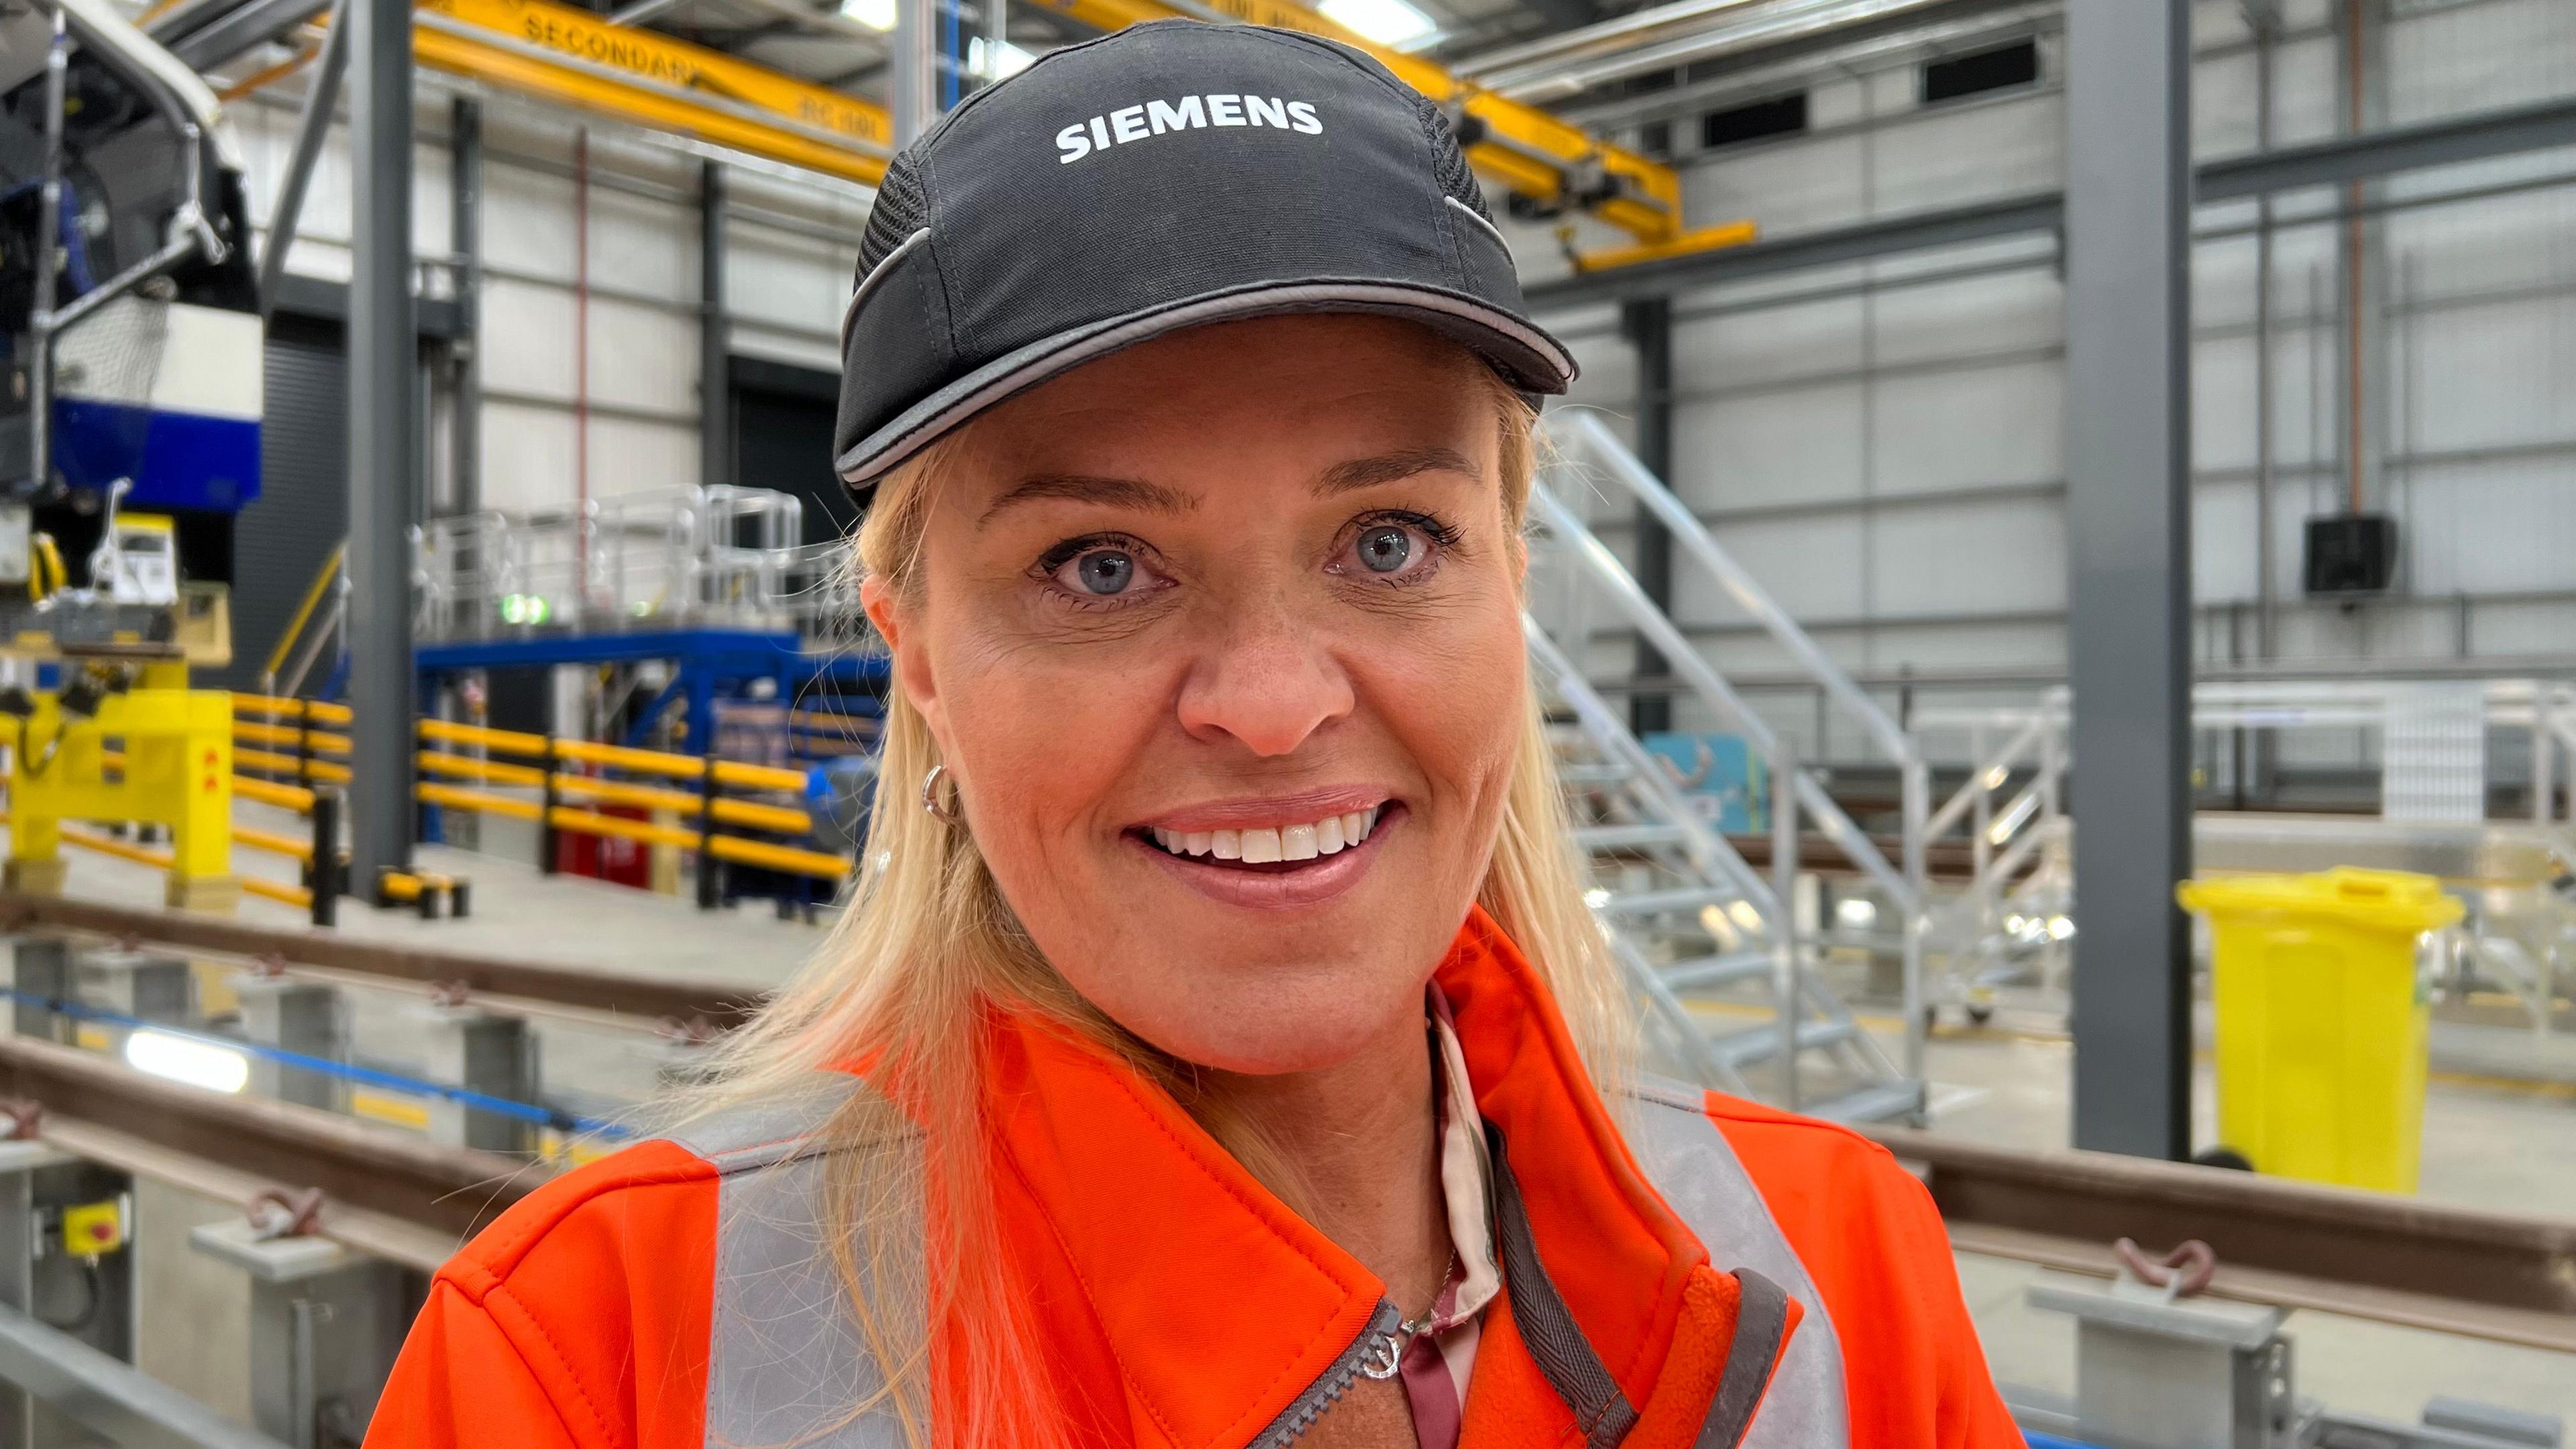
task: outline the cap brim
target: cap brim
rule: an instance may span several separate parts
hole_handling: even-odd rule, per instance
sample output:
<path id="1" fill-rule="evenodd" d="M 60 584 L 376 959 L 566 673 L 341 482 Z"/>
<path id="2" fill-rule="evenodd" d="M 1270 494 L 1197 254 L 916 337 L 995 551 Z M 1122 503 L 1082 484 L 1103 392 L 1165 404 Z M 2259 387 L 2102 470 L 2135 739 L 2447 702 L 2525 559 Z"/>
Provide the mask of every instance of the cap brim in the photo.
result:
<path id="1" fill-rule="evenodd" d="M 1557 340 L 1527 320 L 1479 299 L 1439 288 L 1380 281 L 1305 281 L 1237 287 L 1060 333 L 1018 349 L 931 393 L 837 457 L 835 471 L 862 498 L 882 476 L 970 417 L 1030 387 L 1104 356 L 1178 331 L 1219 322 L 1295 313 L 1366 313 L 1400 317 L 1431 327 L 1475 352 L 1525 395 L 1563 394 L 1578 372 L 1572 357 Z"/>

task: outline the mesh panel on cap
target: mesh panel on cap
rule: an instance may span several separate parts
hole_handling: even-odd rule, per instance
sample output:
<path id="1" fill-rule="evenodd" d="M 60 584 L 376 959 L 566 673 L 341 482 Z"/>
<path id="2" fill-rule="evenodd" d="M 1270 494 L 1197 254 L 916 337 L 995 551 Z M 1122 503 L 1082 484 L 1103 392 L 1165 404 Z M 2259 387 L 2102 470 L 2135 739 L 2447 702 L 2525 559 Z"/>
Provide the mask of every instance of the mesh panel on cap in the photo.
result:
<path id="1" fill-rule="evenodd" d="M 1431 143 L 1434 179 L 1444 192 L 1490 223 L 1493 219 L 1487 206 L 1481 185 L 1477 182 L 1447 116 L 1437 104 L 1416 92 L 1413 99 L 1427 136 Z"/>
<path id="2" fill-rule="evenodd" d="M 862 236 L 856 280 L 862 281 L 897 247 L 928 224 L 927 199 L 909 150 L 892 159 L 881 181 Z"/>

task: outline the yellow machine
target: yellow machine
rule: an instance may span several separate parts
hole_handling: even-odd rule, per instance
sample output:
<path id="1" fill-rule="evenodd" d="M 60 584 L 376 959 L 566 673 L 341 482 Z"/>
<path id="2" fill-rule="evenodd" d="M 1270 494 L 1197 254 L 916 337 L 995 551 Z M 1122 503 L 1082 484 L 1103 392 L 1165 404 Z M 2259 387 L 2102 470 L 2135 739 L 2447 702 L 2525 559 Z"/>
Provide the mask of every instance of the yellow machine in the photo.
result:
<path id="1" fill-rule="evenodd" d="M 240 889 L 231 867 L 232 713 L 229 693 L 186 688 L 186 661 L 167 657 L 129 666 L 74 659 L 64 664 L 73 674 L 62 690 L 0 693 L 0 711 L 10 715 L 10 842 L 4 878 L 8 888 L 53 894 L 62 888 L 61 823 L 66 820 L 161 823 L 173 831 L 173 851 L 165 899 L 174 907 L 230 912 Z"/>
<path id="2" fill-rule="evenodd" d="M 92 588 L 69 589 L 60 552 L 49 535 L 29 530 L 23 506 L 0 511 L 0 650 L 29 663 L 55 661 L 63 675 L 59 689 L 0 688 L 0 743 L 9 749 L 9 847 L 4 882 L 11 889 L 54 894 L 64 885 L 61 824 L 66 820 L 165 825 L 174 835 L 166 897 L 171 906 L 230 912 L 240 892 L 230 864 L 233 743 L 230 694 L 188 688 L 190 660 L 215 663 L 230 657 L 221 585 L 187 585 L 178 579 L 171 519 L 133 513 L 111 519 L 91 564 Z"/>

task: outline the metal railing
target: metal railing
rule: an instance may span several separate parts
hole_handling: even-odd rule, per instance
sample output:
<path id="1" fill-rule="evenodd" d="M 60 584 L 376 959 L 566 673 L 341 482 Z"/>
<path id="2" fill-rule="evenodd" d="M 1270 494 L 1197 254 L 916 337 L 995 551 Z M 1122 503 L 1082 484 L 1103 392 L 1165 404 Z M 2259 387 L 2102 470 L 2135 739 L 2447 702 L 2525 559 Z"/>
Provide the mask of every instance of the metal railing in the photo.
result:
<path id="1" fill-rule="evenodd" d="M 720 486 L 659 489 L 519 515 L 488 511 L 433 520 L 413 530 L 418 637 L 430 640 L 483 639 L 543 626 L 599 629 L 715 625 L 839 634 L 856 615 L 855 591 L 847 578 L 845 543 L 804 543 L 802 501 L 778 490 Z"/>
<path id="2" fill-rule="evenodd" d="M 1731 1070 L 1702 1072 L 1714 1085 L 1741 1091 L 1740 1067 L 1781 1055 L 1778 1096 L 1801 1099 L 1798 1058 L 1813 1048 L 1832 1054 L 1861 1085 L 1841 1097 L 1842 1115 L 1919 1115 L 1923 1074 L 1922 997 L 1928 773 L 1913 739 L 1815 645 L 1756 579 L 1721 548 L 1691 512 L 1590 412 L 1550 413 L 1544 426 L 1557 458 L 1532 494 L 1530 516 L 1545 559 L 1534 559 L 1531 632 L 1538 677 L 1575 716 L 1599 760 L 1568 769 L 1571 784 L 1608 786 L 1621 794 L 1611 813 L 1633 817 L 1634 828 L 1578 828 L 1577 841 L 1601 849 L 1660 852 L 1659 863 L 1689 882 L 1678 892 L 1649 893 L 1650 911 L 1612 891 L 1600 903 L 1613 924 L 1678 908 L 1718 942 L 1718 954 L 1653 968 L 1660 989 L 1641 983 L 1651 1020 L 1674 1032 L 1686 1014 L 1675 992 L 1763 980 L 1772 986 L 1770 1026 L 1716 1038 L 1708 1049 Z M 1797 761 L 1792 742 L 1752 708 L 1565 501 L 1602 484 L 1648 511 L 1672 535 L 1678 559 L 1754 621 L 1896 765 L 1902 784 L 1896 861 L 1834 799 L 1821 775 Z M 1595 637 L 1593 605 L 1609 606 L 1605 627 L 1643 640 L 1667 661 L 1678 697 L 1695 702 L 1742 738 L 1775 779 L 1773 884 L 1764 883 L 1715 830 L 1677 828 L 1694 814 L 1655 768 L 1652 786 L 1639 760 L 1652 758 L 1583 677 Z M 1898 910 L 1905 1034 L 1900 1060 L 1892 1063 L 1806 963 L 1811 951 L 1793 943 L 1802 819 L 1845 861 L 1875 883 Z M 1633 977 L 1645 969 L 1649 953 L 1625 931 L 1613 929 Z M 1768 969 L 1775 953 L 1788 960 L 1786 970 Z M 1732 899 L 1694 901 L 1693 891 Z"/>
<path id="3" fill-rule="evenodd" d="M 2513 992 L 2536 1030 L 2548 1031 L 2562 982 L 2576 980 L 2576 906 L 2551 883 L 2576 874 L 2576 820 L 2562 804 L 2568 760 L 2576 760 L 2576 684 L 2514 677 L 2433 686 L 2457 695 L 2475 730 L 2524 734 L 2530 743 L 2530 804 L 2525 821 L 2487 820 L 2485 769 L 2463 777 L 2462 816 L 2446 821 L 2353 817 L 2332 821 L 2204 816 L 2197 829 L 2203 855 L 2223 849 L 2229 868 L 2249 868 L 2267 848 L 2284 853 L 2278 869 L 2314 869 L 2318 851 L 2369 849 L 2373 833 L 2417 862 L 2507 853 L 2530 864 L 2510 880 L 2488 865 L 2438 871 L 2471 901 L 2464 931 L 2461 986 L 2494 983 Z M 1991 988 L 2029 979 L 2048 991 L 2062 989 L 2080 919 L 2073 902 L 2072 865 L 2078 834 L 2064 802 L 2071 767 L 2069 694 L 2060 687 L 2023 707 L 1918 711 L 1914 725 L 1924 736 L 1965 735 L 1969 776 L 1926 822 L 1930 842 L 1963 834 L 1971 849 L 1966 889 L 1931 915 L 1931 951 L 1941 967 L 1935 999 L 1981 1012 Z M 2405 680 L 2204 681 L 2193 689 L 2195 731 L 2361 730 L 2378 736 L 2385 766 L 2390 734 L 2420 708 L 2428 687 Z"/>

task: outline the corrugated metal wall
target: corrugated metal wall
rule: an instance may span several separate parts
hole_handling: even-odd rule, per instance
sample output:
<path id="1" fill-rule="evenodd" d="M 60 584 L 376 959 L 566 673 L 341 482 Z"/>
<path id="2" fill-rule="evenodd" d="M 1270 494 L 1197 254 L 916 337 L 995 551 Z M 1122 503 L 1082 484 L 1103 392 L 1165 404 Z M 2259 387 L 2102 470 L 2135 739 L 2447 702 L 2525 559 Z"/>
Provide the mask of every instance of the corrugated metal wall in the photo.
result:
<path id="1" fill-rule="evenodd" d="M 1773 277 L 1675 298 L 1675 488 L 1839 659 L 1894 698 L 1909 673 L 1923 703 L 2023 700 L 2064 670 L 2063 315 L 2053 240 L 2034 236 Z M 2329 669 L 2464 657 L 2522 669 L 2535 654 L 2576 659 L 2576 151 L 2404 174 L 2382 183 L 2386 289 L 2364 309 L 2364 343 L 2387 369 L 2383 471 L 2368 502 L 2399 516 L 2404 549 L 2393 595 L 2351 610 L 2299 596 L 2302 521 L 2343 498 L 2343 227 L 2293 221 L 2330 216 L 2339 195 L 2329 188 L 2277 196 L 2272 288 L 2277 658 Z M 1916 66 L 1812 79 L 1808 133 L 1695 155 L 1695 118 L 1675 120 L 1694 221 L 1753 216 L 1772 237 L 2058 187 L 2064 164 L 2057 34 L 2042 31 L 2037 86 L 1925 106 Z M 2195 262 L 2195 564 L 2201 657 L 2212 664 L 2257 657 L 2253 201 L 2201 208 Z M 2576 93 L 2576 6 L 2561 0 L 2393 0 L 2373 124 L 2397 125 Z M 2276 54 L 2274 136 L 2285 145 L 2342 131 L 2344 54 L 2327 0 L 2290 0 Z M 2197 9 L 2196 146 L 2205 159 L 2254 149 L 2255 56 L 2239 5 L 2212 0 Z M 1606 307 L 1548 319 L 1581 337 L 1581 400 L 1620 412 L 1633 407 L 1634 365 Z M 1781 661 L 1685 570 L 1674 608 L 1720 665 L 1757 680 Z M 1756 689 L 1755 699 L 1814 752 L 1812 696 Z M 1528 226 L 1516 236 L 1532 277 L 1558 271 L 1555 240 Z M 2478 199 L 2423 202 L 2537 178 L 2567 183 Z M 2321 759 L 2355 759 L 2350 738 L 2300 744 Z M 1850 758 L 1858 741 L 1838 734 L 1830 753 Z"/>

